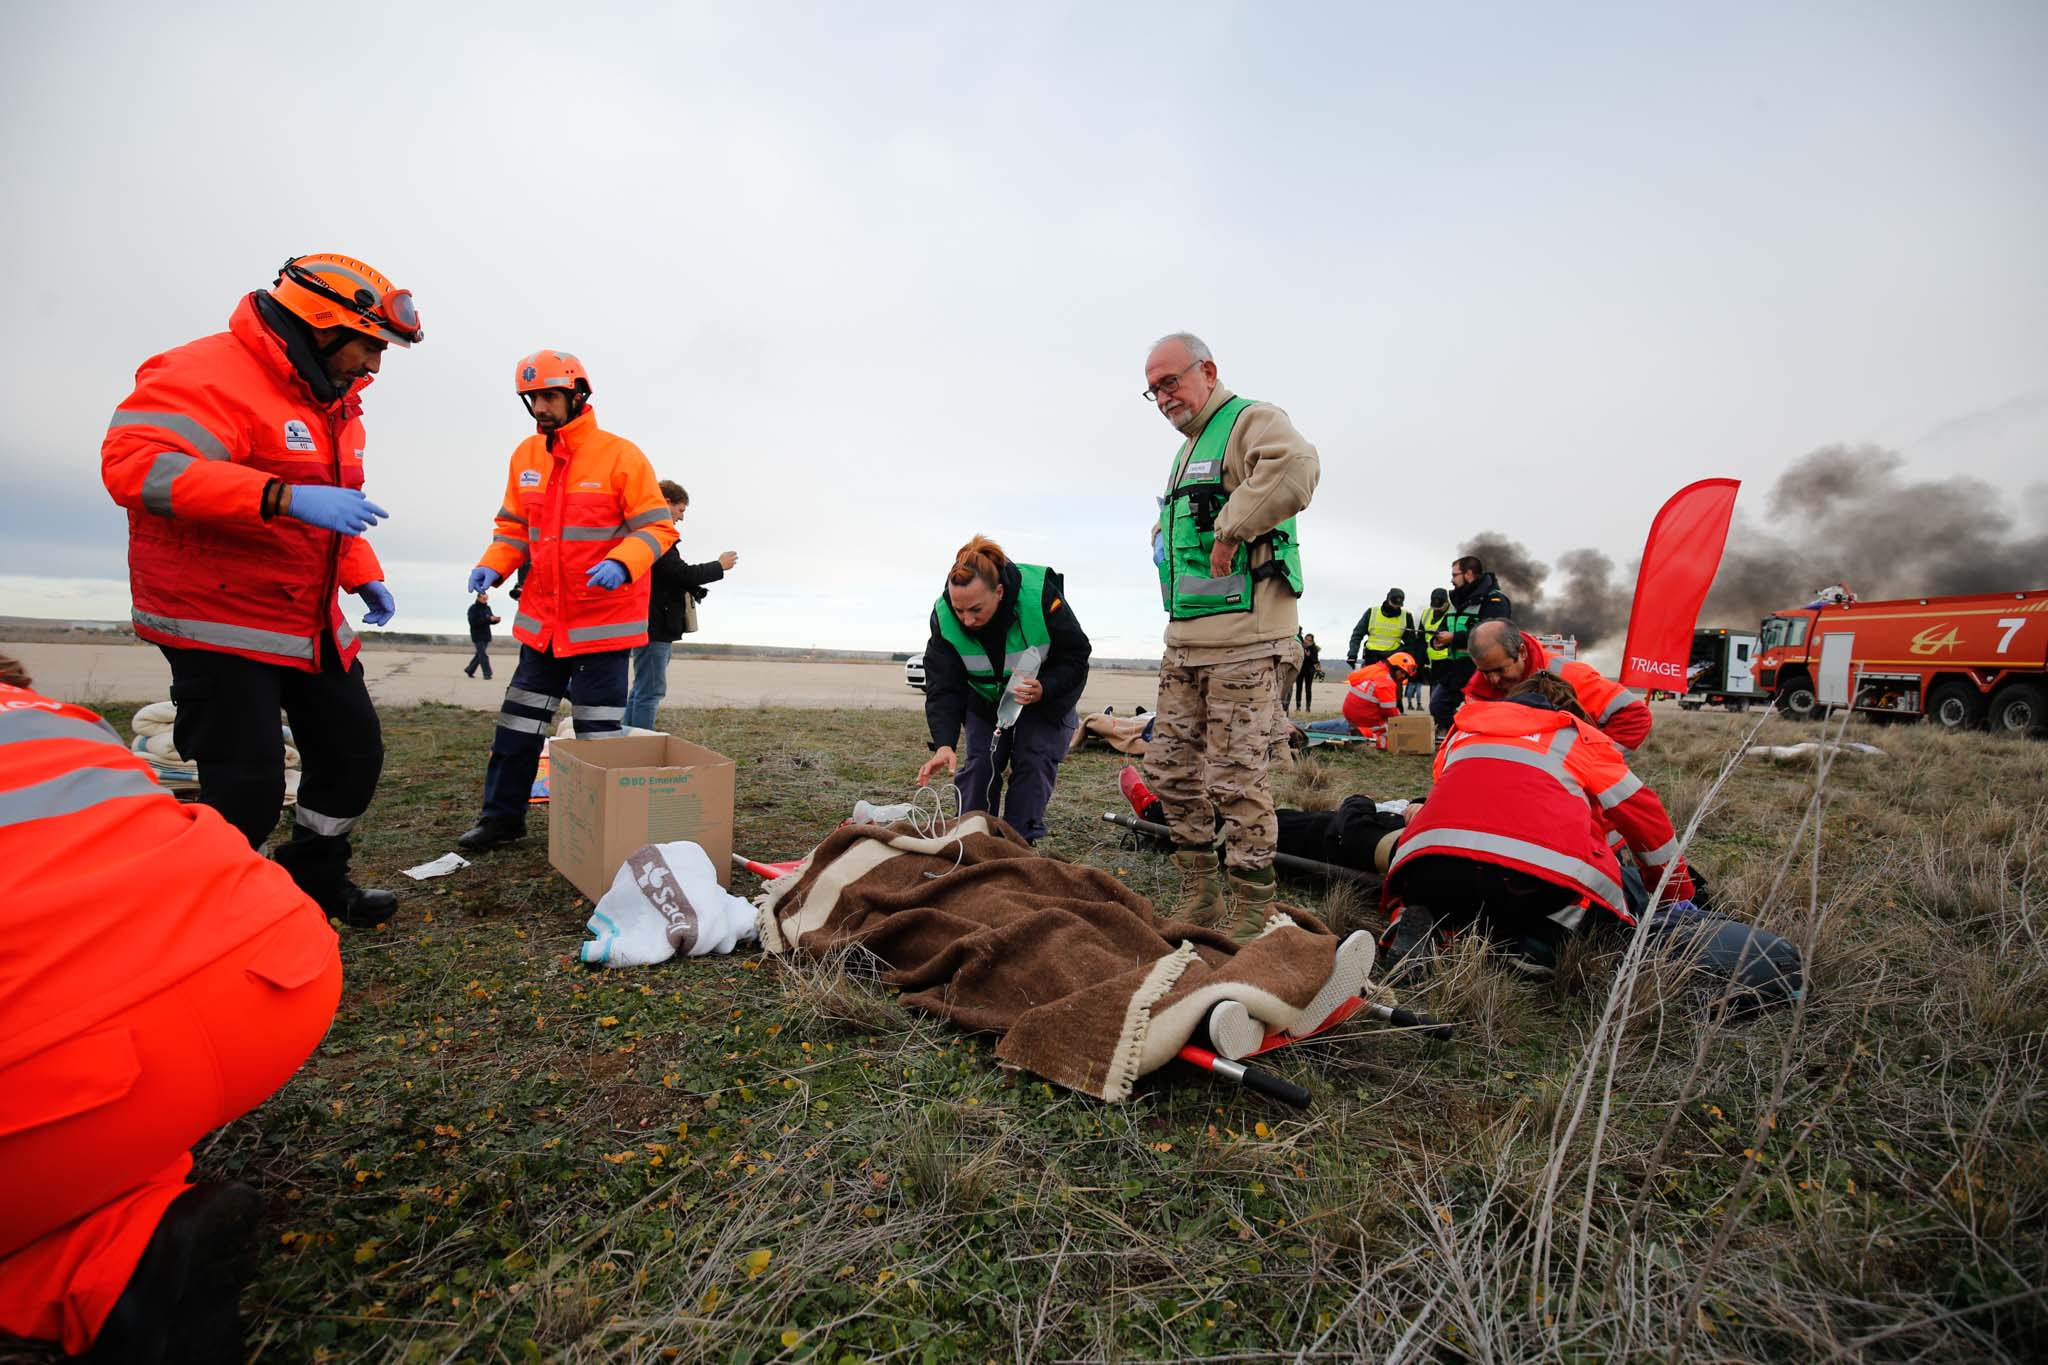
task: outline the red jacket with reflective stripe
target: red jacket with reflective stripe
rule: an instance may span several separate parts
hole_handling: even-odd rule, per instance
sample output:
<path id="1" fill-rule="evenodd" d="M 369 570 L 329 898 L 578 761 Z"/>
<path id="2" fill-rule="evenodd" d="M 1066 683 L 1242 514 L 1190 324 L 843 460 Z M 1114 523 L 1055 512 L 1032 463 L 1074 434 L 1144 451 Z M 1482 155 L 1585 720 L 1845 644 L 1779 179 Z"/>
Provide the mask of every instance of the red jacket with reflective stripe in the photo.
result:
<path id="1" fill-rule="evenodd" d="M 245 838 L 209 807 L 178 803 L 94 712 L 0 684 L 0 1069 L 89 1028 L 211 963 L 222 954 L 293 915 L 321 915 L 282 868 L 252 852 Z"/>
<path id="2" fill-rule="evenodd" d="M 1376 662 L 1353 671 L 1347 678 L 1348 689 L 1342 704 L 1342 714 L 1345 720 L 1361 733 L 1383 726 L 1388 718 L 1399 713 L 1397 690 L 1390 671 L 1384 662 Z"/>
<path id="3" fill-rule="evenodd" d="M 1653 722 L 1652 713 L 1640 695 L 1605 677 L 1590 665 L 1577 661 L 1552 660 L 1534 636 L 1523 631 L 1524 660 L 1528 669 L 1547 670 L 1561 677 L 1574 689 L 1580 706 L 1599 729 L 1623 748 L 1635 750 L 1650 736 Z M 1475 673 L 1462 690 L 1471 701 L 1502 701 L 1504 694 L 1483 675 Z"/>
<path id="4" fill-rule="evenodd" d="M 1689 899 L 1693 889 L 1670 821 L 1656 794 L 1631 772 L 1619 748 L 1599 730 L 1565 712 L 1507 701 L 1469 702 L 1458 711 L 1451 734 L 1436 756 L 1434 784 L 1418 815 L 1404 831 L 1388 871 L 1389 905 L 1398 904 L 1402 869 L 1418 859 L 1435 856 L 1459 857 L 1514 868 L 1572 890 L 1629 923 L 1616 856 L 1608 841 L 1609 829 L 1620 832 L 1652 891 L 1667 866 L 1677 861 L 1664 899 Z"/>
<path id="5" fill-rule="evenodd" d="M 635 444 L 597 427 L 593 409 L 587 408 L 554 434 L 530 436 L 514 451 L 491 545 L 477 562 L 507 579 L 530 561 L 531 569 L 520 598 L 512 632 L 521 642 L 562 657 L 627 649 L 646 643 L 652 567 L 678 536 L 652 467 Z M 586 584 L 589 570 L 607 557 L 619 561 L 631 575 L 627 584 L 609 592 Z"/>
<path id="6" fill-rule="evenodd" d="M 102 446 L 103 482 L 129 516 L 129 558 L 134 627 L 139 637 L 161 644 L 219 651 L 314 672 L 318 636 L 333 631 L 345 667 L 359 647 L 337 604 L 337 588 L 351 591 L 384 575 L 366 539 L 329 532 L 285 516 L 263 521 L 259 498 L 270 480 L 361 488 L 364 438 L 358 396 L 368 377 L 336 404 L 322 406 L 299 376 L 279 339 L 258 315 L 252 293 L 234 311 L 228 329 L 152 357 L 137 370 L 135 388 L 114 413 Z"/>

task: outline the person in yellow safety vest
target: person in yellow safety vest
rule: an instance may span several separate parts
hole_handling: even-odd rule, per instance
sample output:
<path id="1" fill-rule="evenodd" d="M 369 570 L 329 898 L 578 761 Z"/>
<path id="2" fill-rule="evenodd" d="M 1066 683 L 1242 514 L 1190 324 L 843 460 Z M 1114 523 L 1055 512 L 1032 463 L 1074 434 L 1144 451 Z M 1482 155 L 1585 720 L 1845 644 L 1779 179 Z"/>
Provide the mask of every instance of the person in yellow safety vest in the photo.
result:
<path id="1" fill-rule="evenodd" d="M 1431 590 L 1430 605 L 1421 618 L 1420 629 L 1426 643 L 1423 679 L 1433 685 L 1436 681 L 1437 667 L 1451 657 L 1451 651 L 1447 645 L 1439 645 L 1436 641 L 1439 634 L 1445 632 L 1450 611 L 1448 590 L 1440 587 Z"/>
<path id="2" fill-rule="evenodd" d="M 1352 632 L 1346 654 L 1347 668 L 1379 662 L 1395 652 L 1412 646 L 1417 629 L 1414 616 L 1404 610 L 1405 591 L 1390 587 L 1383 602 L 1360 617 Z"/>
<path id="3" fill-rule="evenodd" d="M 943 590 L 934 604 L 925 654 L 925 709 L 932 753 L 916 777 L 923 788 L 942 770 L 957 773 L 961 812 L 984 810 L 998 815 L 1034 845 L 1046 832 L 1044 814 L 1079 721 L 1075 706 L 1086 683 L 1092 646 L 1068 604 L 1062 575 L 1046 566 L 1012 562 L 995 542 L 977 535 L 957 552 Z M 964 729 L 964 764 L 956 763 L 955 747 Z"/>

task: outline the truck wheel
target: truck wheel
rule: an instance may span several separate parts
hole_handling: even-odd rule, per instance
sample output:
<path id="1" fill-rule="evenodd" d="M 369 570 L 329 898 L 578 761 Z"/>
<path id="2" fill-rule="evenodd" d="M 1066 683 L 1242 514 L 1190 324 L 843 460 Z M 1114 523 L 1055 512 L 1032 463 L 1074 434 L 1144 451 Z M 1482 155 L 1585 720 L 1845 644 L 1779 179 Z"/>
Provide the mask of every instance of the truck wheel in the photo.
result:
<path id="1" fill-rule="evenodd" d="M 1975 687 L 1962 681 L 1952 680 L 1939 684 L 1930 691 L 1926 709 L 1927 718 L 1942 729 L 1951 732 L 1977 728 L 1983 724 L 1986 708 L 1983 696 Z"/>
<path id="2" fill-rule="evenodd" d="M 1822 711 L 1812 681 L 1804 676 L 1797 676 L 1787 681 L 1777 694 L 1776 702 L 1778 709 L 1793 719 L 1802 721 L 1818 719 Z"/>
<path id="3" fill-rule="evenodd" d="M 2048 737 L 2048 691 L 2034 684 L 2011 684 L 2001 690 L 1992 700 L 1989 716 L 1989 725 L 1993 732 L 2032 737 Z"/>

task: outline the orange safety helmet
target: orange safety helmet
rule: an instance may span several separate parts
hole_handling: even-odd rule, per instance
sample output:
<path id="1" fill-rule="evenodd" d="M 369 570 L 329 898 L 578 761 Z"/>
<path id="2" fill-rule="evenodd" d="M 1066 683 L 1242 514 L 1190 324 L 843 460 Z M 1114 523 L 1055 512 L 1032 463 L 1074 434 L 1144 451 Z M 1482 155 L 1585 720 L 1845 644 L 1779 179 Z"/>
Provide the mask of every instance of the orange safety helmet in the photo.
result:
<path id="1" fill-rule="evenodd" d="M 314 328 L 348 328 L 383 341 L 405 347 L 423 339 L 423 330 L 411 292 L 395 289 L 386 277 L 361 261 L 329 252 L 290 258 L 284 263 L 270 292 L 276 302 Z"/>
<path id="2" fill-rule="evenodd" d="M 1412 655 L 1404 650 L 1387 656 L 1384 662 L 1392 669 L 1397 669 L 1410 677 L 1415 676 L 1418 670 L 1416 661 Z"/>
<path id="3" fill-rule="evenodd" d="M 542 349 L 523 357 L 515 366 L 515 391 L 522 395 L 552 388 L 571 388 L 587 396 L 593 390 L 586 370 L 575 355 L 557 350 Z"/>

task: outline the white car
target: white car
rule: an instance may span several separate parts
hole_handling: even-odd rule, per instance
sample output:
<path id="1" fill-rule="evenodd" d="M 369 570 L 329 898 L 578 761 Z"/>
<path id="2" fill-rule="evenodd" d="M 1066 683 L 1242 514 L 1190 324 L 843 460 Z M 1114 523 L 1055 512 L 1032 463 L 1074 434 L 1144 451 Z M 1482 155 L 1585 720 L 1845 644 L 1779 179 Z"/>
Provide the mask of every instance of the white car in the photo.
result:
<path id="1" fill-rule="evenodd" d="M 907 685 L 912 689 L 923 691 L 926 685 L 924 662 L 924 655 L 919 653 L 911 656 L 905 663 L 905 676 Z"/>

